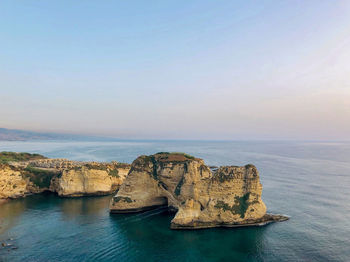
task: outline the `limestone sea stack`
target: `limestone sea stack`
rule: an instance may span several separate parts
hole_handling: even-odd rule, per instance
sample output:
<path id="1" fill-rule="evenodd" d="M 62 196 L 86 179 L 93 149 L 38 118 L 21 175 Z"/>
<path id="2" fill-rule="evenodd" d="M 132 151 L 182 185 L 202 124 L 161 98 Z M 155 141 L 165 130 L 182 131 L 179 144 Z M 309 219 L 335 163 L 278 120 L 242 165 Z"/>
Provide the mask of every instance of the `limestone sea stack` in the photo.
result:
<path id="1" fill-rule="evenodd" d="M 288 217 L 278 215 L 266 214 L 266 207 L 261 198 L 262 189 L 257 168 L 251 164 L 242 167 L 234 166 L 226 166 L 218 168 L 213 173 L 203 160 L 186 154 L 161 152 L 154 155 L 138 157 L 132 164 L 130 171 L 117 193 L 112 199 L 110 205 L 110 213 L 123 213 L 138 212 L 161 206 L 167 206 L 171 209 L 177 211 L 175 216 L 171 222 L 171 229 L 192 229 L 218 227 L 227 227 L 261 225 L 276 221 L 288 220 Z"/>

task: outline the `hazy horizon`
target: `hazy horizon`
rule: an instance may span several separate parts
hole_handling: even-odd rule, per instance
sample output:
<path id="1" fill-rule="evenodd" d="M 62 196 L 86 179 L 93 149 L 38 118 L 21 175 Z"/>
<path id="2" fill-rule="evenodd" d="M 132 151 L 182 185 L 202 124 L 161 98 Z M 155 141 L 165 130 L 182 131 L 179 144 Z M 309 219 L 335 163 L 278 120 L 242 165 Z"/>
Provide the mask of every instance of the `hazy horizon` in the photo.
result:
<path id="1" fill-rule="evenodd" d="M 32 1 L 5 0 L 0 2 L 0 31 L 2 38 L 0 42 L 0 113 L 0 127 L 45 132 L 109 136 L 125 139 L 142 139 L 287 140 L 350 140 L 350 1 L 270 1 L 258 2 L 236 1 L 129 1 Z"/>

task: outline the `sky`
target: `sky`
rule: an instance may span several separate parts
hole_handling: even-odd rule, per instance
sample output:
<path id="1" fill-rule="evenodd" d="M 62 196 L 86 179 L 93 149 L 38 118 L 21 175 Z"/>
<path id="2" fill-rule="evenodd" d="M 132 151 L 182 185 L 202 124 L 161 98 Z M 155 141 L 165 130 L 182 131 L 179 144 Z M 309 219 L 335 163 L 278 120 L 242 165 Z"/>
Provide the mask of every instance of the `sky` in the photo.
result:
<path id="1" fill-rule="evenodd" d="M 163 0 L 157 1 L 35 0 L 0 0 L 0 127 L 37 131 L 100 135 L 132 139 L 307 140 L 350 140 L 350 1 L 312 0 L 261 1 Z"/>

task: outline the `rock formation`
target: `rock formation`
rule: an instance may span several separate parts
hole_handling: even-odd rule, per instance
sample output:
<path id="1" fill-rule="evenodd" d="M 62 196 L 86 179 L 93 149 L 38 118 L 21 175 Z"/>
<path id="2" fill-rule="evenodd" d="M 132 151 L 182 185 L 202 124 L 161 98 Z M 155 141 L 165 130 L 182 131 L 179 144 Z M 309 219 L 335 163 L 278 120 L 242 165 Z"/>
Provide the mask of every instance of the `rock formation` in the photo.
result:
<path id="1" fill-rule="evenodd" d="M 27 167 L 23 169 L 7 164 L 0 164 L 0 199 L 13 198 L 24 197 L 24 196 L 49 190 L 50 182 L 52 177 L 59 173 L 56 171 L 51 171 L 35 169 L 31 167 Z"/>
<path id="2" fill-rule="evenodd" d="M 129 171 L 130 166 L 126 164 L 113 163 L 111 164 L 88 164 L 78 167 L 63 170 L 61 175 L 54 177 L 51 182 L 50 190 L 53 192 L 57 192 L 59 196 L 73 197 L 77 196 L 100 195 L 105 195 L 113 193 L 117 190 L 124 180 Z"/>
<path id="3" fill-rule="evenodd" d="M 16 170 L 9 165 L 5 164 L 0 164 L 0 199 L 13 198 L 15 198 L 23 196 L 30 193 L 29 188 L 29 181 L 23 178 L 20 172 Z"/>
<path id="4" fill-rule="evenodd" d="M 236 226 L 244 226 L 265 224 L 269 222 L 287 220 L 285 216 L 266 214 L 266 207 L 261 198 L 262 186 L 259 180 L 259 174 L 255 166 L 247 165 L 243 167 L 231 166 L 220 167 L 213 172 L 205 165 L 203 160 L 181 153 L 159 153 L 149 156 L 141 156 L 133 162 L 129 173 L 117 194 L 111 200 L 110 209 L 112 213 L 122 213 L 137 212 L 161 206 L 167 206 L 177 212 L 171 223 L 171 229 L 183 229 L 206 228 L 221 226 L 231 227 Z"/>
<path id="5" fill-rule="evenodd" d="M 194 229 L 199 228 L 248 226 L 261 225 L 276 221 L 283 221 L 289 218 L 279 215 L 266 214 L 266 207 L 261 198 L 262 188 L 259 178 L 259 174 L 255 166 L 251 165 L 241 166 L 208 167 L 203 160 L 181 153 L 158 153 L 154 155 L 138 157 L 131 165 L 114 162 L 108 163 L 69 161 L 65 159 L 47 159 L 42 156 L 23 153 L 0 153 L 0 200 L 23 197 L 29 194 L 40 193 L 44 191 L 56 192 L 60 196 L 71 197 L 110 194 L 119 189 L 118 193 L 111 200 L 110 207 L 111 213 L 123 213 L 138 212 L 166 205 L 170 210 L 177 211 L 171 223 L 171 229 Z"/>
<path id="6" fill-rule="evenodd" d="M 48 159 L 37 154 L 19 153 L 4 152 L 0 154 L 0 199 L 6 199 L 22 197 L 31 194 L 40 193 L 44 191 L 56 192 L 61 196 L 72 197 L 94 195 L 103 195 L 110 194 L 116 191 L 122 183 L 129 171 L 131 165 L 115 162 L 108 163 L 88 162 L 72 161 L 64 159 Z"/>

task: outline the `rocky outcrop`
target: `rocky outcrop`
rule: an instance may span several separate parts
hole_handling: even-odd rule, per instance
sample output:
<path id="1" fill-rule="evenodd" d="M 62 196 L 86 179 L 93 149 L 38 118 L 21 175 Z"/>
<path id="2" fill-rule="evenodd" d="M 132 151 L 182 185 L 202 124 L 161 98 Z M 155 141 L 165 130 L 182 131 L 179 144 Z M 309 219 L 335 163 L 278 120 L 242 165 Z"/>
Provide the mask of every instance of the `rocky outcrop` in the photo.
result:
<path id="1" fill-rule="evenodd" d="M 220 167 L 213 171 L 200 159 L 181 153 L 159 153 L 151 156 L 141 156 L 133 162 L 129 173 L 117 194 L 111 199 L 110 207 L 111 213 L 122 213 L 137 212 L 161 206 L 167 206 L 173 210 L 177 210 L 176 214 L 171 223 L 171 229 L 184 229 L 205 228 L 221 226 L 240 226 L 259 225 L 289 219 L 283 216 L 266 214 L 266 207 L 261 198 L 262 188 L 259 178 L 259 174 L 255 166 L 247 165 L 243 167 L 231 166 Z"/>
<path id="2" fill-rule="evenodd" d="M 31 169 L 29 168 L 22 169 L 6 164 L 0 164 L 0 199 L 17 198 L 36 193 L 40 193 L 44 191 L 49 190 L 50 181 L 53 176 L 57 174 L 57 172 L 51 171 Z"/>
<path id="3" fill-rule="evenodd" d="M 56 192 L 60 196 L 72 197 L 110 194 L 115 192 L 123 182 L 130 169 L 130 165 L 113 161 L 114 162 L 108 163 L 88 162 L 72 161 L 65 159 L 49 159 L 37 154 L 2 152 L 0 155 L 0 199 L 8 199 L 22 197 L 31 194 L 40 193 L 44 191 Z"/>
<path id="4" fill-rule="evenodd" d="M 30 193 L 28 189 L 29 183 L 29 181 L 24 179 L 23 178 L 20 172 L 14 169 L 10 166 L 6 164 L 0 164 L 0 199 L 15 198 L 23 196 L 26 194 Z"/>
<path id="5" fill-rule="evenodd" d="M 53 192 L 57 192 L 59 196 L 71 197 L 95 195 L 105 195 L 113 193 L 117 190 L 124 180 L 129 171 L 130 166 L 126 164 L 113 163 L 111 164 L 88 164 L 78 167 L 63 170 L 61 175 L 54 177 L 51 183 L 50 190 Z"/>

